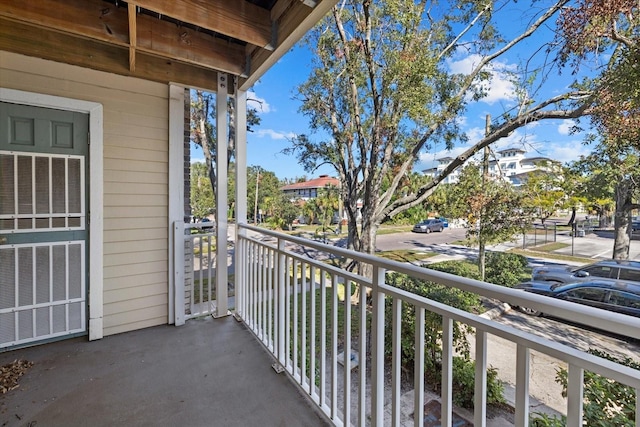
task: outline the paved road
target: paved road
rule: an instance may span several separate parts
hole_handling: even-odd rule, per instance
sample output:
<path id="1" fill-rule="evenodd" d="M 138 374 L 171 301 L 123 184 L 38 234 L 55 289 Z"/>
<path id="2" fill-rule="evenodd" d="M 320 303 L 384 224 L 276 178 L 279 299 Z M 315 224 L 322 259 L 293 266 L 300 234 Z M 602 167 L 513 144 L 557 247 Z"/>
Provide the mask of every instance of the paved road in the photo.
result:
<path id="1" fill-rule="evenodd" d="M 376 246 L 378 250 L 383 251 L 402 249 L 419 249 L 432 250 L 434 245 L 440 245 L 447 244 L 465 239 L 465 230 L 461 228 L 446 228 L 443 232 L 421 233 L 406 232 L 390 234 L 382 234 L 377 236 L 376 241 Z"/>

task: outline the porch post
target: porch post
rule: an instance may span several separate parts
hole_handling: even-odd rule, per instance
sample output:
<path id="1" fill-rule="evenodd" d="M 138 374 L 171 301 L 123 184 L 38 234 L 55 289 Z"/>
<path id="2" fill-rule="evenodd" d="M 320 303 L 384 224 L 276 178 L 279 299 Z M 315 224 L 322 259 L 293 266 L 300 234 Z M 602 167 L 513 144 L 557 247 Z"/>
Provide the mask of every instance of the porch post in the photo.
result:
<path id="1" fill-rule="evenodd" d="M 185 99 L 184 88 L 170 83 L 169 88 L 169 176 L 168 189 L 169 193 L 168 234 L 169 242 L 168 246 L 169 256 L 168 323 L 179 325 L 184 324 L 184 247 L 182 247 L 182 255 L 175 252 L 178 245 L 184 245 L 183 237 L 184 233 L 184 168 L 184 143 Z M 176 235 L 176 226 L 182 230 L 182 235 Z M 181 299 L 182 305 L 175 303 Z"/>
<path id="2" fill-rule="evenodd" d="M 216 297 L 217 307 L 214 317 L 222 317 L 228 315 L 228 274 L 227 261 L 228 257 L 227 242 L 227 209 L 228 205 L 227 188 L 228 173 L 227 162 L 227 148 L 228 140 L 227 117 L 228 113 L 227 100 L 229 76 L 219 72 L 216 97 L 216 149 L 217 155 L 216 172 L 216 262 Z"/>
<path id="3" fill-rule="evenodd" d="M 246 116 L 247 108 L 246 103 L 247 99 L 247 95 L 246 91 L 237 89 L 237 80 L 236 78 L 235 101 L 235 159 L 236 163 L 235 170 L 236 191 L 235 198 L 235 227 L 234 272 L 235 298 L 235 313 L 240 317 L 244 316 L 245 301 L 244 300 L 245 294 L 244 290 L 247 285 L 245 274 L 247 262 L 244 258 L 245 255 L 243 246 L 240 242 L 240 237 L 246 235 L 246 231 L 238 228 L 239 224 L 247 224 L 247 179 L 246 142 L 247 134 L 246 125 L 247 121 Z"/>

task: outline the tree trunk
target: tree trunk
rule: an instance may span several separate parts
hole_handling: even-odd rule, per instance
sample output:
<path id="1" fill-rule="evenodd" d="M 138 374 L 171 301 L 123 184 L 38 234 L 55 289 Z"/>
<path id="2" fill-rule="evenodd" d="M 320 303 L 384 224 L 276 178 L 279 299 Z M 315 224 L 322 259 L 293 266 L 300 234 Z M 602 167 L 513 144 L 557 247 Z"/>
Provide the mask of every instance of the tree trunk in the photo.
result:
<path id="1" fill-rule="evenodd" d="M 567 226 L 572 226 L 575 220 L 576 214 L 576 207 L 572 207 L 572 213 L 570 218 L 567 224 Z"/>
<path id="2" fill-rule="evenodd" d="M 620 260 L 629 260 L 630 238 L 630 212 L 629 207 L 631 204 L 631 196 L 628 183 L 623 180 L 616 185 L 615 190 L 615 203 L 616 205 L 614 219 L 614 236 L 613 259 Z"/>
<path id="3" fill-rule="evenodd" d="M 480 238 L 479 243 L 479 247 L 478 264 L 480 275 L 480 280 L 483 281 L 485 280 L 485 261 L 486 257 L 485 254 L 486 252 L 485 247 L 485 243 L 483 238 Z"/>

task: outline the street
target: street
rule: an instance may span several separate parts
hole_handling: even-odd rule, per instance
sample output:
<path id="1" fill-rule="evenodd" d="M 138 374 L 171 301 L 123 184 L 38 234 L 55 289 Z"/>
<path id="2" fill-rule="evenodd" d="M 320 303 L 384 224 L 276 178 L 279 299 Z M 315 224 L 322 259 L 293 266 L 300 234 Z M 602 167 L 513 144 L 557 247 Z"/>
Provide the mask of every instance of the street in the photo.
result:
<path id="1" fill-rule="evenodd" d="M 378 250 L 383 251 L 402 249 L 413 249 L 438 250 L 432 246 L 436 245 L 441 245 L 463 240 L 465 237 L 465 229 L 461 228 L 445 228 L 443 232 L 421 233 L 406 232 L 389 234 L 381 234 L 376 237 L 376 246 Z"/>

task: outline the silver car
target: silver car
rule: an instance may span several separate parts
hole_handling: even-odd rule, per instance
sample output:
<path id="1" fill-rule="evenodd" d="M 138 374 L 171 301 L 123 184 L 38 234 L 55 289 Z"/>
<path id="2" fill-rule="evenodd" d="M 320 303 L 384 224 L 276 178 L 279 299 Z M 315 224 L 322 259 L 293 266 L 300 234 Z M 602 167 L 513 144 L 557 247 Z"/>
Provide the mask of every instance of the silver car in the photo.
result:
<path id="1" fill-rule="evenodd" d="M 424 233 L 429 233 L 433 231 L 440 232 L 444 230 L 444 223 L 439 219 L 426 219 L 415 225 L 412 230 L 413 232 Z"/>
<path id="2" fill-rule="evenodd" d="M 572 267 L 568 266 L 562 267 L 542 267 L 534 268 L 532 272 L 532 280 L 537 281 L 550 281 L 560 283 L 569 283 L 590 281 L 594 278 L 601 278 L 617 280 L 623 280 L 636 282 L 640 282 L 640 261 L 612 260 L 604 260 L 582 267 Z"/>

